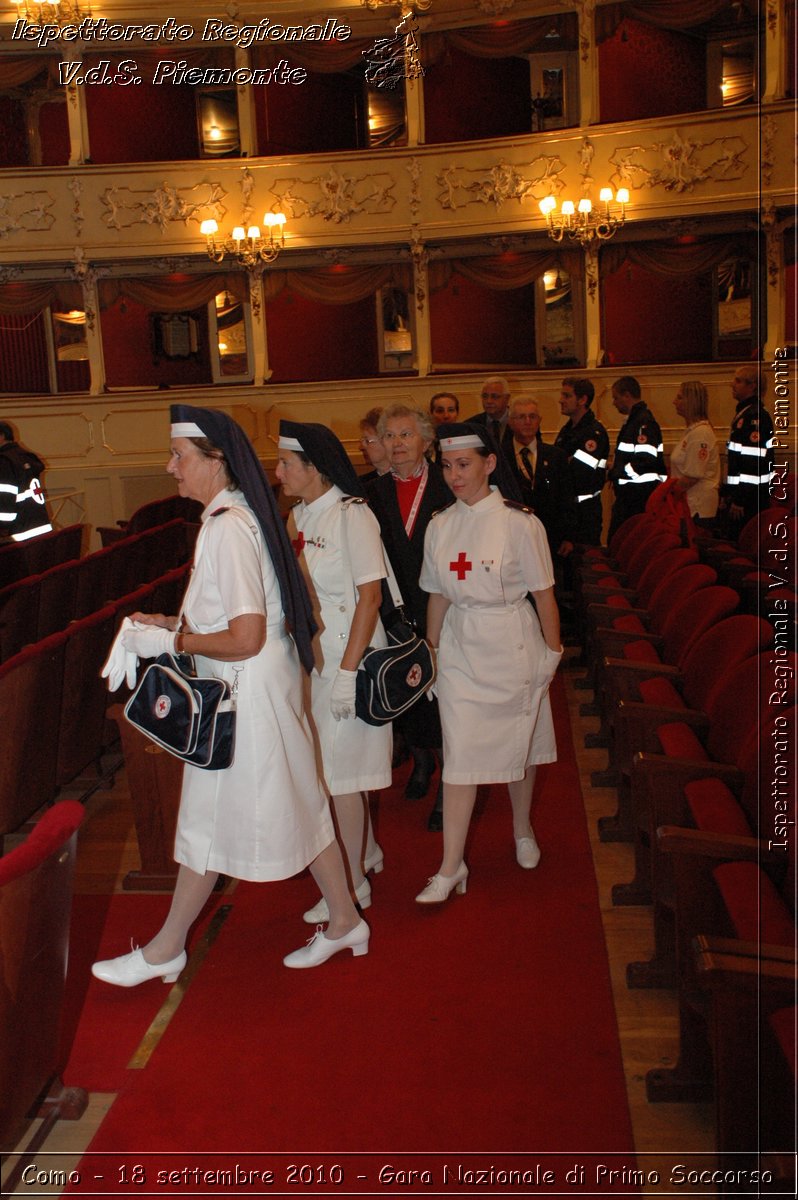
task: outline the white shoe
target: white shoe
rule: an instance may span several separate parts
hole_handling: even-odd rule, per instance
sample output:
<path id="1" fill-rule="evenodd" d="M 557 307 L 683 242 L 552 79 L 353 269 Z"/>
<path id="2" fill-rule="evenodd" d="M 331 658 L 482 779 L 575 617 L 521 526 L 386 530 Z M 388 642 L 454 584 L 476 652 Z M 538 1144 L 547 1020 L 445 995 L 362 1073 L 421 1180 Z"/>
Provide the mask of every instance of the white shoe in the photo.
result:
<path id="1" fill-rule="evenodd" d="M 373 870 L 375 874 L 382 872 L 384 865 L 384 855 L 380 846 L 375 844 L 372 854 L 364 859 L 363 866 L 364 875 Z"/>
<path id="2" fill-rule="evenodd" d="M 140 948 L 136 948 L 131 952 L 113 959 L 95 962 L 91 969 L 93 976 L 107 983 L 122 987 L 133 987 L 151 979 L 160 978 L 166 983 L 174 983 L 186 965 L 187 957 L 185 950 L 173 960 L 159 964 L 151 964 L 146 961 Z"/>
<path id="3" fill-rule="evenodd" d="M 322 897 L 317 904 L 303 914 L 303 920 L 310 924 L 317 924 L 330 921 L 329 910 L 326 900 Z M 363 882 L 359 885 L 354 894 L 356 904 L 362 910 L 371 906 L 371 888 L 368 879 L 364 878 Z"/>
<path id="4" fill-rule="evenodd" d="M 515 838 L 516 850 L 516 858 L 519 865 L 525 869 L 534 869 L 539 863 L 541 856 L 541 851 L 533 834 L 531 837 Z"/>
<path id="5" fill-rule="evenodd" d="M 370 933 L 369 927 L 362 918 L 355 927 L 342 937 L 335 939 L 328 938 L 320 924 L 305 946 L 286 956 L 283 960 L 285 966 L 291 968 L 310 968 L 321 964 L 340 951 L 351 948 L 353 956 L 362 956 L 368 953 Z"/>
<path id="6" fill-rule="evenodd" d="M 426 887 L 415 898 L 418 903 L 424 904 L 443 903 L 454 889 L 459 894 L 465 894 L 467 889 L 468 869 L 463 861 L 459 867 L 453 876 L 446 876 L 439 873 L 430 878 Z"/>

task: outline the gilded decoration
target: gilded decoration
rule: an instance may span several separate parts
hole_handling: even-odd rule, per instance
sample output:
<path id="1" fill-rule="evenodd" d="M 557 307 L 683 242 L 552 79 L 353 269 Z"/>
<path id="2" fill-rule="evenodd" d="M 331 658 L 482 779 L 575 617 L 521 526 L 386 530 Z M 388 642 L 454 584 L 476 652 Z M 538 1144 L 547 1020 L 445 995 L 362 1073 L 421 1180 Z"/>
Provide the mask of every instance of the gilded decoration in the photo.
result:
<path id="1" fill-rule="evenodd" d="M 421 167 L 420 160 L 414 156 L 406 168 L 410 176 L 410 189 L 408 203 L 412 218 L 416 218 L 421 207 L 422 201 L 420 184 L 421 174 Z"/>
<path id="2" fill-rule="evenodd" d="M 417 226 L 413 226 L 411 230 L 410 253 L 414 268 L 416 306 L 418 314 L 423 314 L 426 302 L 427 270 L 429 255 L 421 234 Z"/>
<path id="3" fill-rule="evenodd" d="M 51 229 L 55 222 L 55 215 L 50 211 L 56 203 L 55 198 L 48 191 L 28 191 L 24 192 L 0 195 L 0 240 L 16 233 L 46 231 Z"/>
<path id="4" fill-rule="evenodd" d="M 558 156 L 542 155 L 532 160 L 528 168 L 534 169 L 537 164 L 541 164 L 536 174 L 532 169 L 529 178 L 515 167 L 501 160 L 498 165 L 488 168 L 477 168 L 447 167 L 436 177 L 441 190 L 436 198 L 444 209 L 454 210 L 472 204 L 493 204 L 497 210 L 508 200 L 522 201 L 530 196 L 538 200 L 548 195 L 558 195 L 565 186 L 559 176 L 565 166 Z"/>
<path id="5" fill-rule="evenodd" d="M 669 192 L 691 192 L 696 185 L 742 178 L 748 168 L 742 158 L 749 146 L 739 136 L 715 138 L 707 142 L 682 136 L 678 130 L 674 130 L 668 141 L 656 142 L 648 146 L 640 145 L 616 147 L 609 160 L 615 169 L 610 179 L 615 188 L 625 186 L 630 189 L 661 188 Z"/>
<path id="6" fill-rule="evenodd" d="M 319 217 L 337 224 L 347 222 L 354 216 L 362 214 L 373 215 L 390 212 L 396 206 L 396 198 L 393 192 L 395 181 L 389 173 L 356 176 L 342 172 L 331 166 L 325 174 L 305 179 L 294 177 L 276 180 L 272 192 L 279 204 L 280 209 L 292 218 Z"/>
<path id="7" fill-rule="evenodd" d="M 775 165 L 775 142 L 777 130 L 777 124 L 771 116 L 767 116 L 762 120 L 760 128 L 761 132 L 760 153 L 760 173 L 763 185 L 766 189 L 771 186 L 772 176 Z"/>
<path id="8" fill-rule="evenodd" d="M 81 201 L 81 197 L 83 186 L 78 177 L 73 177 L 69 182 L 68 187 L 73 196 L 72 222 L 75 228 L 74 231 L 77 238 L 81 236 L 82 227 L 85 221 L 82 210 Z"/>
<path id="9" fill-rule="evenodd" d="M 175 188 L 165 182 L 152 191 L 139 191 L 126 187 L 109 187 L 99 197 L 106 210 L 101 216 L 107 227 L 119 230 L 139 224 L 146 225 L 157 225 L 163 235 L 172 221 L 187 224 L 191 219 L 198 222 L 211 216 L 221 223 L 226 211 L 222 201 L 227 194 L 220 184 L 203 182 L 190 187 Z"/>

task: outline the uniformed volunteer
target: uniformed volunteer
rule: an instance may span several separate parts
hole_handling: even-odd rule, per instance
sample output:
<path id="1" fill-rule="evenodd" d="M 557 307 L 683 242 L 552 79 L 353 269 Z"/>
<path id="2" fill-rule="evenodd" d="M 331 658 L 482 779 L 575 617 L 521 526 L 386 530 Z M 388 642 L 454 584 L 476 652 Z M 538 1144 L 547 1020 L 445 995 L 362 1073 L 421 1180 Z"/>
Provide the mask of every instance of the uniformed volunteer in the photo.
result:
<path id="1" fill-rule="evenodd" d="M 175 857 L 180 865 L 171 907 L 163 927 L 143 948 L 93 965 L 93 975 L 109 983 L 127 987 L 158 977 L 171 982 L 186 965 L 186 934 L 212 892 L 219 873 L 253 881 L 284 879 L 309 867 L 333 914 L 325 934 L 320 928 L 308 944 L 282 960 L 288 967 L 313 967 L 345 948 L 360 956 L 368 951 L 369 930 L 352 901 L 325 791 L 317 770 L 314 740 L 303 708 L 302 669 L 312 670 L 314 624 L 308 594 L 266 476 L 244 431 L 226 414 L 179 404 L 172 407 L 171 450 L 167 469 L 177 482 L 179 494 L 204 504 L 193 569 L 180 617 L 136 613 L 140 627 L 121 632 L 122 650 L 144 659 L 181 651 L 195 656 L 198 674 L 224 678 L 237 688 L 235 761 L 226 770 L 210 771 L 185 765 L 175 844 Z"/>
<path id="2" fill-rule="evenodd" d="M 557 434 L 554 444 L 568 456 L 573 491 L 576 499 L 576 511 L 574 537 L 577 544 L 599 545 L 601 540 L 602 520 L 601 494 L 605 483 L 609 446 L 608 432 L 592 411 L 595 387 L 588 378 L 568 377 L 562 380 L 560 402 L 561 413 L 569 418 Z"/>
<path id="3" fill-rule="evenodd" d="M 517 861 L 523 868 L 535 868 L 541 855 L 529 818 L 537 764 L 556 760 L 556 745 L 548 691 L 562 652 L 551 559 L 543 525 L 527 509 L 503 496 L 505 463 L 486 427 L 462 422 L 440 427 L 444 474 L 456 501 L 429 522 L 420 585 L 429 594 L 427 637 L 438 650 L 438 693 L 444 742 L 443 857 L 440 868 L 416 898 L 419 903 L 443 902 L 454 888 L 464 893 L 469 872 L 462 857 L 478 784 L 507 782 L 510 794 Z M 537 612 L 527 597 L 531 591 Z"/>
<path id="4" fill-rule="evenodd" d="M 47 513 L 45 492 L 40 481 L 45 465 L 38 456 L 17 443 L 13 428 L 6 422 L 0 420 L 0 539 L 7 538 L 19 542 L 40 536 L 53 530 Z"/>
<path id="5" fill-rule="evenodd" d="M 660 426 L 646 404 L 642 401 L 640 384 L 634 377 L 626 376 L 617 380 L 612 388 L 613 405 L 626 419 L 618 434 L 610 476 L 614 486 L 615 496 L 608 535 L 610 541 L 621 524 L 631 516 L 645 511 L 647 500 L 658 485 L 667 479 Z"/>
<path id="6" fill-rule="evenodd" d="M 355 717 L 357 667 L 367 646 L 385 646 L 387 640 L 380 621 L 381 581 L 387 574 L 378 522 L 362 498 L 359 481 L 341 442 L 323 425 L 282 420 L 280 424 L 277 476 L 287 497 L 300 498 L 289 514 L 288 531 L 307 581 L 319 630 L 313 642 L 315 660 L 310 679 L 312 714 L 321 754 L 323 776 L 332 799 L 339 831 L 348 860 L 353 894 L 361 909 L 371 905 L 371 888 L 366 876 L 369 869 L 381 870 L 384 855 L 374 841 L 368 814 L 368 792 L 391 784 L 392 725 L 372 726 Z M 303 916 L 310 923 L 328 920 L 327 904 L 323 898 Z"/>
<path id="7" fill-rule="evenodd" d="M 681 384 L 674 401 L 676 412 L 684 420 L 686 427 L 685 436 L 672 452 L 670 460 L 671 476 L 677 481 L 676 486 L 684 495 L 692 518 L 698 523 L 711 524 L 717 511 L 720 470 L 716 433 L 708 419 L 708 393 L 701 381 L 689 381 Z"/>
<path id="8" fill-rule="evenodd" d="M 766 378 L 760 375 L 756 364 L 746 364 L 735 371 L 731 387 L 736 406 L 727 443 L 727 477 L 721 493 L 726 536 L 736 537 L 748 520 L 770 504 L 769 489 L 773 467 L 773 421 L 761 398 L 766 389 Z"/>

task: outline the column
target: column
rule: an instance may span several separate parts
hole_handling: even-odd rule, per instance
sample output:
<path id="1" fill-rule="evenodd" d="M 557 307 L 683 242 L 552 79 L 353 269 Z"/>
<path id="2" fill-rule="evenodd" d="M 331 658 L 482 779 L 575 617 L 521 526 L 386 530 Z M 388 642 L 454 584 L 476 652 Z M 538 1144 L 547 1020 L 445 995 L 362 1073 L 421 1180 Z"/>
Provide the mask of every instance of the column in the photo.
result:
<path id="1" fill-rule="evenodd" d="M 240 146 L 241 157 L 251 158 L 256 157 L 258 152 L 257 139 L 257 128 L 253 89 L 248 85 L 238 85 L 236 91 Z M 235 69 L 251 70 L 251 56 L 248 49 L 236 47 L 235 52 Z"/>
<path id="2" fill-rule="evenodd" d="M 96 276 L 93 269 L 89 268 L 81 279 L 84 309 L 86 316 L 86 336 L 90 373 L 89 393 L 94 396 L 104 394 L 106 382 L 100 324 L 100 307 Z"/>
<path id="3" fill-rule="evenodd" d="M 70 84 L 65 87 L 67 103 L 68 124 L 70 141 L 69 166 L 81 165 L 90 159 L 90 149 L 87 116 L 84 97 L 84 88 L 75 84 Z M 78 65 L 82 66 L 79 60 Z"/>
<path id="4" fill-rule="evenodd" d="M 263 282 L 263 267 L 259 266 L 248 273 L 253 342 L 254 386 L 262 386 L 270 378 L 271 372 L 268 362 L 268 351 Z"/>
<path id="5" fill-rule="evenodd" d="M 585 126 L 598 123 L 599 115 L 598 49 L 596 44 L 594 18 L 595 0 L 577 0 L 579 47 L 579 83 L 580 125 Z"/>
<path id="6" fill-rule="evenodd" d="M 601 349 L 600 300 L 598 257 L 598 248 L 592 245 L 585 249 L 585 325 L 586 367 L 591 368 L 598 366 Z"/>
<path id="7" fill-rule="evenodd" d="M 411 241 L 410 250 L 413 263 L 413 281 L 415 308 L 415 332 L 416 366 L 420 377 L 429 375 L 431 367 L 431 333 L 429 317 L 429 306 L 428 255 L 417 226 L 411 232 Z"/>

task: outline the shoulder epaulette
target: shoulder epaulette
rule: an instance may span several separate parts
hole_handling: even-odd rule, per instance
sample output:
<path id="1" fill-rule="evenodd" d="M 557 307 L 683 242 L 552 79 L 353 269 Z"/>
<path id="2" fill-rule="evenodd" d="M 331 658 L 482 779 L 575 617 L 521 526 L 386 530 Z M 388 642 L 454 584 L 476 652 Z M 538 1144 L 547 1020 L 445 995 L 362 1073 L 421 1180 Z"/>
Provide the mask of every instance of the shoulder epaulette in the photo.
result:
<path id="1" fill-rule="evenodd" d="M 212 517 L 216 517 L 220 515 L 229 510 L 229 506 L 221 506 L 215 510 L 209 515 Z"/>
<path id="2" fill-rule="evenodd" d="M 358 504 L 362 504 L 367 503 L 366 497 L 360 496 L 343 495 L 339 501 L 343 504 L 349 504 L 353 503 Z"/>
<path id="3" fill-rule="evenodd" d="M 503 502 L 506 508 L 520 511 L 529 515 L 534 515 L 534 511 L 532 508 L 521 503 L 510 499 L 504 498 Z"/>
<path id="4" fill-rule="evenodd" d="M 452 500 L 440 508 L 432 512 L 430 520 L 435 518 L 435 517 L 451 508 L 455 501 L 453 497 Z"/>

